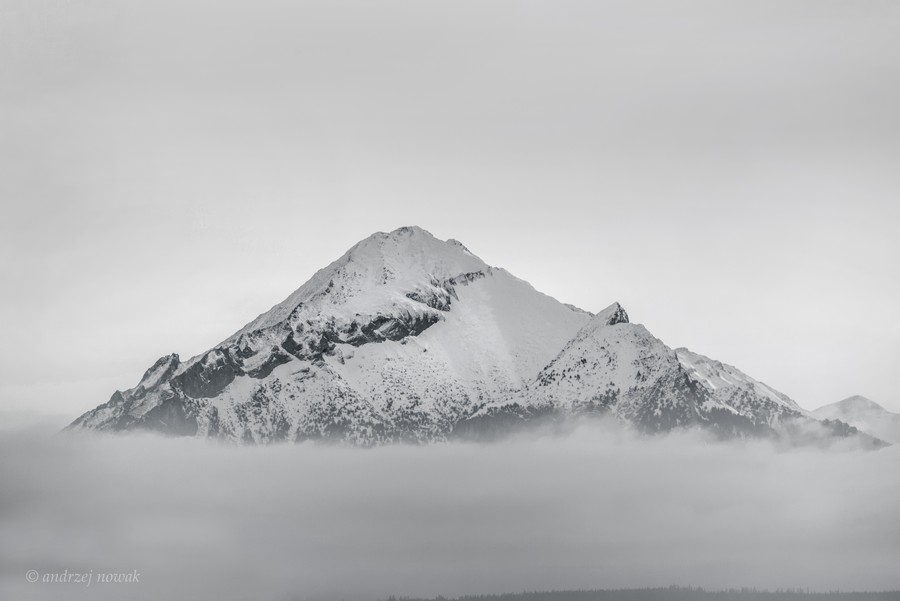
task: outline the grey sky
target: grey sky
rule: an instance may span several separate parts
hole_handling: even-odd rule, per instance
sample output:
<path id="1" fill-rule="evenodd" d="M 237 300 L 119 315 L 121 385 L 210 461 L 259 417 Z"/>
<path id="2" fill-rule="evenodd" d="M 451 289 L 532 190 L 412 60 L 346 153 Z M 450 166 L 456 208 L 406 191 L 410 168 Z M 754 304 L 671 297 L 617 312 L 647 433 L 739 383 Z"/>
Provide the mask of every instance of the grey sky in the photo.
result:
<path id="1" fill-rule="evenodd" d="M 363 236 L 415 223 L 443 238 L 456 237 L 489 263 L 501 266 L 561 300 L 595 311 L 617 300 L 662 340 L 726 361 L 785 392 L 809 409 L 859 392 L 899 412 L 900 316 L 900 5 L 891 1 L 603 2 L 148 2 L 0 0 L 0 278 L 0 315 L 5 339 L 0 352 L 0 410 L 77 414 L 107 400 L 114 389 L 132 387 L 155 358 L 172 351 L 188 357 L 215 344 L 282 298 Z"/>

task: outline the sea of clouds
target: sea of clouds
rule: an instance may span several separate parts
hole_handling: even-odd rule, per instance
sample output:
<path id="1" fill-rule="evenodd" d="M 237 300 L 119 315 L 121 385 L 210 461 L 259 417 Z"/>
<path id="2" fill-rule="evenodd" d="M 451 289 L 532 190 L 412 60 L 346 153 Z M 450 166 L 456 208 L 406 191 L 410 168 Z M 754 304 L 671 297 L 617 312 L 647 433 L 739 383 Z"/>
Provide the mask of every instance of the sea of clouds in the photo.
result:
<path id="1" fill-rule="evenodd" d="M 173 599 L 208 600 L 327 599 L 370 600 L 392 595 L 426 596 L 555 589 L 632 587 L 677 584 L 711 587 L 799 587 L 817 590 L 879 590 L 900 588 L 900 447 L 879 450 L 780 448 L 758 441 L 722 443 L 692 432 L 646 438 L 597 422 L 580 426 L 567 435 L 531 435 L 488 444 L 457 443 L 360 449 L 303 445 L 236 447 L 214 442 L 143 435 L 107 436 L 46 436 L 29 429 L 0 431 L 0 599 Z M 41 580 L 59 573 L 93 573 L 91 585 Z M 97 575 L 139 573 L 139 582 L 97 583 Z"/>

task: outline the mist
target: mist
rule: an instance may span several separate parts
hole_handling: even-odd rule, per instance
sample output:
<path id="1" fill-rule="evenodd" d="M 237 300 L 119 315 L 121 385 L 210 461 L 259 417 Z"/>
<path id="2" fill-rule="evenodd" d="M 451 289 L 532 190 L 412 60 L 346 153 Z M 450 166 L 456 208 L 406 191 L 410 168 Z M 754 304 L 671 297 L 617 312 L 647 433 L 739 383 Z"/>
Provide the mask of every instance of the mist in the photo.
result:
<path id="1" fill-rule="evenodd" d="M 693 432 L 643 438 L 602 424 L 586 424 L 567 435 L 512 439 L 500 444 L 453 443 L 419 447 L 395 446 L 365 450 L 302 444 L 246 448 L 190 439 L 170 439 L 147 435 L 39 437 L 16 431 L 0 432 L 0 599 L 377 599 L 392 595 L 428 596 L 557 589 L 634 587 L 678 584 L 711 587 L 808 587 L 812 590 L 880 590 L 900 588 L 900 519 L 899 448 L 878 451 L 781 449 L 764 442 L 719 443 Z M 82 584 L 27 582 L 28 572 L 139 573 L 139 582 Z"/>

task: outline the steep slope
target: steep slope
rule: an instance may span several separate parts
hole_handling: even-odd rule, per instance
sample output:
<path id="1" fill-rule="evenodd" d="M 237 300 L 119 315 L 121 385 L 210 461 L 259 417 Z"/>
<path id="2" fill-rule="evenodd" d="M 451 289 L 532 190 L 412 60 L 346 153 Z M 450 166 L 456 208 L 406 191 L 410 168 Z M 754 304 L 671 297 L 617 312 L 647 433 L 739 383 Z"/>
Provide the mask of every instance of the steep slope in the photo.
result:
<path id="1" fill-rule="evenodd" d="M 630 323 L 627 315 L 620 305 L 614 304 L 600 313 L 584 326 L 555 359 L 542 370 L 529 388 L 529 399 L 536 405 L 545 404 L 575 413 L 611 413 L 621 419 L 650 430 L 664 430 L 693 423 L 696 419 L 697 405 L 704 400 L 682 370 L 674 353 L 642 326 Z"/>
<path id="2" fill-rule="evenodd" d="M 543 415 L 550 413 L 610 415 L 646 431 L 664 431 L 683 426 L 705 426 L 726 436 L 771 434 L 782 419 L 802 416 L 802 410 L 787 397 L 746 376 L 737 370 L 683 349 L 673 350 L 651 334 L 643 325 L 630 323 L 627 312 L 616 302 L 597 314 L 568 342 L 556 358 L 541 370 L 518 398 L 484 408 L 474 419 L 483 420 L 521 412 L 524 408 L 528 414 Z"/>
<path id="3" fill-rule="evenodd" d="M 727 407 L 761 425 L 776 427 L 784 420 L 800 417 L 810 417 L 808 413 L 786 395 L 757 380 L 753 379 L 734 367 L 693 352 L 685 348 L 674 350 L 678 360 L 690 379 L 704 389 L 706 396 L 714 405 Z"/>
<path id="4" fill-rule="evenodd" d="M 259 442 L 283 439 L 336 438 L 363 444 L 395 440 L 428 440 L 444 436 L 457 421 L 487 399 L 502 397 L 518 389 L 591 317 L 588 313 L 559 303 L 506 272 L 489 266 L 456 241 L 440 241 L 421 228 L 405 227 L 388 234 L 378 233 L 355 245 L 340 259 L 319 272 L 286 299 L 207 352 L 180 364 L 177 354 L 160 360 L 134 389 L 116 393 L 108 403 L 80 417 L 72 427 L 113 430 L 141 428 Z"/>
<path id="5" fill-rule="evenodd" d="M 900 443 L 900 414 L 890 412 L 875 402 L 865 397 L 857 395 L 822 407 L 812 412 L 815 417 L 822 420 L 839 420 L 857 428 L 861 431 L 891 443 Z"/>

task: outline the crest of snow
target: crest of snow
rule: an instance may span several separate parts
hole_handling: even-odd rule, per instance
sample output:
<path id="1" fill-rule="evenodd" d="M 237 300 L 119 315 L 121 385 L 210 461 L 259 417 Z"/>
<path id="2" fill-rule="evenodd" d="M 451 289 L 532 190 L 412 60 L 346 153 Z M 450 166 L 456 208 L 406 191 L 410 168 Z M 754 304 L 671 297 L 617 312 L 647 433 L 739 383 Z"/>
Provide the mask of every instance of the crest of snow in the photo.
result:
<path id="1" fill-rule="evenodd" d="M 804 410 L 794 401 L 786 395 L 757 380 L 753 379 L 734 367 L 693 352 L 685 348 L 678 348 L 675 352 L 678 359 L 690 378 L 714 393 L 720 393 L 737 389 L 751 390 L 756 394 L 769 401 L 785 408 L 807 415 L 809 413 Z"/>
<path id="2" fill-rule="evenodd" d="M 315 303 L 321 311 L 352 316 L 358 311 L 372 311 L 373 304 L 382 305 L 395 301 L 405 305 L 405 293 L 418 284 L 435 279 L 441 281 L 462 274 L 489 269 L 488 265 L 461 245 L 441 241 L 421 227 L 401 227 L 390 233 L 376 233 L 356 244 L 339 259 L 318 272 L 284 301 L 258 317 L 231 338 L 235 338 L 243 333 L 272 326 L 284 321 L 300 303 Z"/>
<path id="3" fill-rule="evenodd" d="M 598 330 L 611 326 L 623 323 L 629 323 L 629 318 L 623 307 L 617 301 L 591 317 L 587 322 L 575 336 L 573 342 L 583 341 L 595 336 Z"/>
<path id="4" fill-rule="evenodd" d="M 438 285 L 452 278 L 464 278 L 469 274 L 486 272 L 492 268 L 457 241 L 441 241 L 419 226 L 405 226 L 388 233 L 378 232 L 357 243 L 338 259 L 319 271 L 284 300 L 256 318 L 217 346 L 223 347 L 235 342 L 243 336 L 252 336 L 274 346 L 283 340 L 283 333 L 270 331 L 287 322 L 294 324 L 310 321 L 321 324 L 327 322 L 348 324 L 355 319 L 375 316 L 404 314 L 414 316 L 441 313 L 407 297 L 409 293 L 427 288 L 440 293 Z M 200 354 L 182 363 L 178 371 L 182 372 L 204 356 Z"/>

